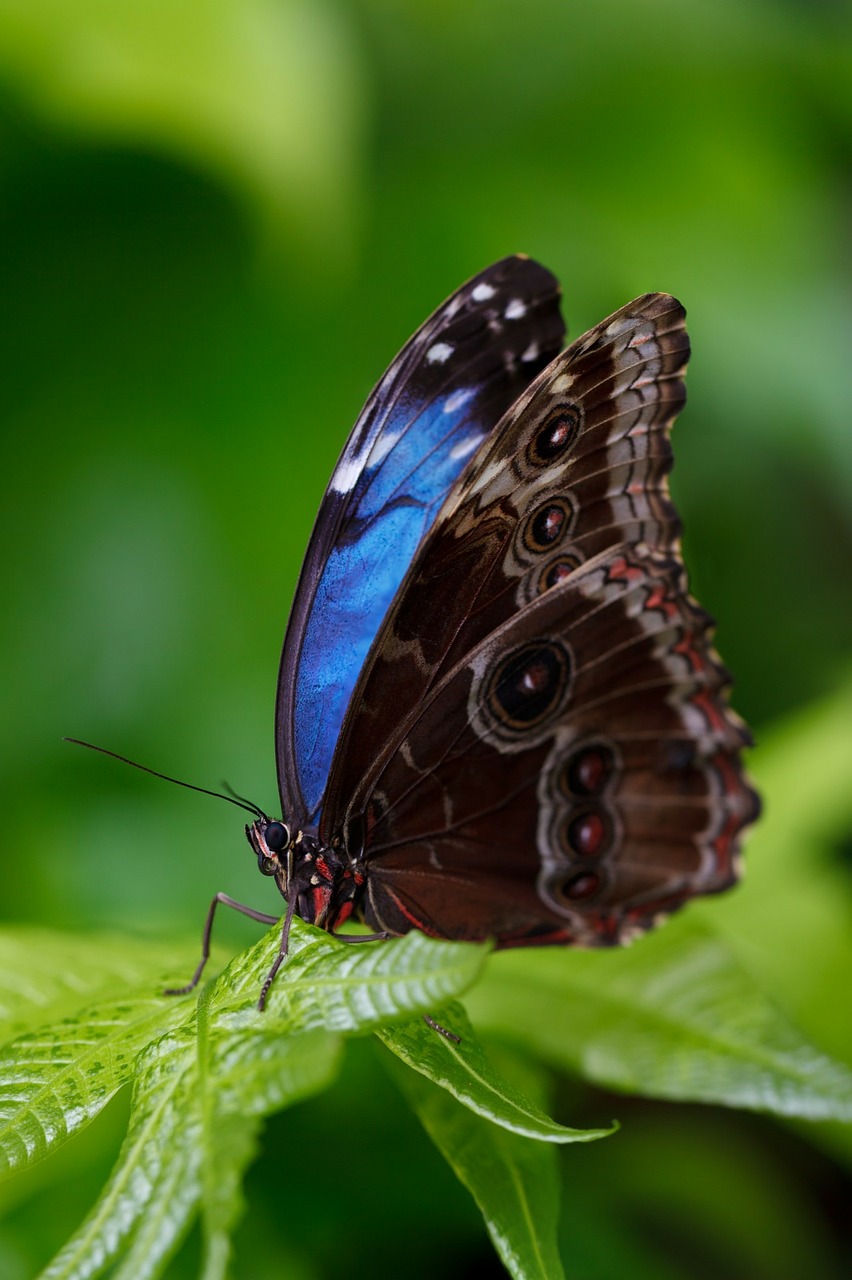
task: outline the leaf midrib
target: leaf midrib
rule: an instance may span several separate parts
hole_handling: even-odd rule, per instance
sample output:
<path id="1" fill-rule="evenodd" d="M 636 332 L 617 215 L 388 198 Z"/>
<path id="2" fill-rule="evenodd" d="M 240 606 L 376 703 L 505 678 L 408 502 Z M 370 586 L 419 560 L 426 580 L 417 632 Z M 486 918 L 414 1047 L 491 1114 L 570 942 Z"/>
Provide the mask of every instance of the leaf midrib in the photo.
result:
<path id="1" fill-rule="evenodd" d="M 85 1255 L 92 1239 L 96 1238 L 103 1223 L 114 1217 L 114 1206 L 122 1194 L 139 1163 L 139 1153 L 147 1143 L 163 1113 L 177 1092 L 189 1067 L 185 1066 L 182 1071 L 179 1065 L 170 1075 L 168 1084 L 160 1087 L 158 1100 L 151 1108 L 141 1127 L 136 1130 L 127 1159 L 123 1150 L 119 1172 L 93 1214 L 84 1233 L 78 1237 L 76 1249 L 66 1261 L 64 1271 L 56 1274 L 69 1274 L 69 1268 L 81 1254 Z M 52 1275 L 50 1266 L 45 1273 L 46 1277 Z M 186 1050 L 175 1050 L 187 1054 Z"/>
<path id="2" fill-rule="evenodd" d="M 513 1099 L 509 1094 L 501 1092 L 465 1059 L 455 1046 L 448 1042 L 447 1050 L 459 1064 L 462 1070 L 471 1077 L 491 1096 L 503 1102 L 519 1114 L 528 1118 L 532 1124 L 538 1122 L 538 1128 L 525 1130 L 515 1127 L 511 1131 L 532 1138 L 561 1143 L 588 1139 L 577 1136 L 585 1131 L 572 1130 L 558 1124 L 542 1113 L 532 1110 Z M 431 1074 L 428 1078 L 445 1089 L 470 1110 L 493 1123 L 495 1119 L 494 1114 L 479 1104 L 469 1092 L 460 1090 L 447 1078 L 440 1080 Z M 602 1136 L 605 1131 L 593 1130 L 587 1132 Z"/>

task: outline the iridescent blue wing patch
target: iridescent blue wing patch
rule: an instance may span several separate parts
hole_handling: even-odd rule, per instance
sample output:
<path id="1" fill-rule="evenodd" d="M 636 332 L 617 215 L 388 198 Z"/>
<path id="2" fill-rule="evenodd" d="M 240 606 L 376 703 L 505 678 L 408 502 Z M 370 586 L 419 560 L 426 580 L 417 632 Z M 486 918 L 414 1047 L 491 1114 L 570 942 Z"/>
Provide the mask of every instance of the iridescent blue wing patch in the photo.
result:
<path id="1" fill-rule="evenodd" d="M 348 439 L 323 499 L 298 583 L 282 653 L 276 712 L 276 748 L 282 809 L 298 825 L 312 825 L 318 820 L 335 745 L 352 692 L 372 643 L 417 548 L 462 469 L 511 404 L 560 349 L 565 329 L 559 311 L 559 285 L 548 271 L 528 258 L 514 257 L 496 263 L 453 294 L 414 335 L 377 385 Z"/>

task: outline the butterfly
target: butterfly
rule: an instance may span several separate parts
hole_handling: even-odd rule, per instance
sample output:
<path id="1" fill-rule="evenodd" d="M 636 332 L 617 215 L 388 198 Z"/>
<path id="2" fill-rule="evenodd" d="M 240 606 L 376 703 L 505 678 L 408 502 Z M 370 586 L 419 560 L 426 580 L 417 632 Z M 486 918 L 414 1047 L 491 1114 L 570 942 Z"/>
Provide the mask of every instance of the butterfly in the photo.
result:
<path id="1" fill-rule="evenodd" d="M 498 948 L 550 944 L 593 946 L 627 942 L 696 895 L 723 891 L 737 879 L 740 838 L 760 807 L 739 760 L 749 732 L 727 703 L 730 677 L 711 645 L 713 621 L 688 593 L 677 513 L 669 495 L 670 427 L 685 401 L 684 374 L 689 352 L 682 305 L 666 294 L 643 294 L 563 349 L 558 281 L 537 262 L 517 255 L 497 262 L 456 291 L 417 331 L 376 386 L 344 447 L 320 507 L 294 598 L 280 665 L 275 722 L 281 819 L 258 810 L 245 831 L 262 873 L 274 879 L 287 905 L 280 951 L 261 994 L 261 1006 L 286 950 L 293 915 L 336 934 L 350 917 L 366 923 L 374 940 L 418 930 L 437 939 L 494 939 Z M 208 916 L 203 963 L 217 900 L 266 922 L 275 919 L 218 895 Z"/>

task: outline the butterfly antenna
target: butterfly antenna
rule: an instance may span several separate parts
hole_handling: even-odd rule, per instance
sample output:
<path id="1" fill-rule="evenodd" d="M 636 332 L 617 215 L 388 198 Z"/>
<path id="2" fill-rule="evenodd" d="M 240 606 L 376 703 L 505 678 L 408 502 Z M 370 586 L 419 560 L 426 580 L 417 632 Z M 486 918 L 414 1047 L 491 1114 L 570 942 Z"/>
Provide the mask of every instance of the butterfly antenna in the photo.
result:
<path id="1" fill-rule="evenodd" d="M 221 784 L 223 789 L 226 794 L 225 798 L 229 798 L 234 802 L 239 804 L 263 818 L 267 818 L 267 816 L 261 809 L 246 798 L 238 794 L 230 785 L 227 781 L 223 780 Z"/>
<path id="2" fill-rule="evenodd" d="M 225 800 L 252 813 L 256 816 L 268 821 L 268 817 L 260 807 L 234 794 L 226 794 L 185 782 L 150 768 L 105 748 L 71 737 L 64 737 L 63 741 L 98 752 L 166 781 L 197 792 Z"/>

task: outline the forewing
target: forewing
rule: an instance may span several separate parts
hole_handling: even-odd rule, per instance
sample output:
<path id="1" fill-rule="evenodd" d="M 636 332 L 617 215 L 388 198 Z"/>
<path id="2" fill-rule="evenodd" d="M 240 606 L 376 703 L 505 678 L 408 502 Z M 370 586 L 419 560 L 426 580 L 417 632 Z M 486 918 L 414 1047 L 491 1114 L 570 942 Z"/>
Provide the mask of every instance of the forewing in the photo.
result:
<path id="1" fill-rule="evenodd" d="M 496 263 L 453 294 L 415 334 L 377 385 L 347 442 L 323 499 L 299 580 L 282 653 L 276 711 L 276 749 L 283 814 L 300 825 L 317 819 L 338 733 L 361 666 L 414 553 L 462 468 L 511 404 L 560 347 L 564 331 L 559 309 L 559 287 L 554 277 L 537 263 L 520 256 Z"/>

